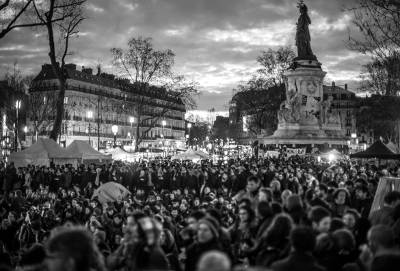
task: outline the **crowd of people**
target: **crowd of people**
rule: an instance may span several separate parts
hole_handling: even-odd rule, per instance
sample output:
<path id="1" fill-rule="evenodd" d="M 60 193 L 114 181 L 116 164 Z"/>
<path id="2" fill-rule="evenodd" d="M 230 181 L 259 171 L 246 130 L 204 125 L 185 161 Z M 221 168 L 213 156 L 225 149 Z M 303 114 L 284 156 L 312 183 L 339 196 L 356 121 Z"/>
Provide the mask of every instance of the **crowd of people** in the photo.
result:
<path id="1" fill-rule="evenodd" d="M 130 164 L 118 162 L 108 165 L 82 165 L 76 168 L 69 165 L 31 166 L 16 168 L 12 163 L 0 165 L 0 270 L 176 270 L 180 271 L 247 270 L 325 270 L 330 271 L 397 270 L 400 257 L 400 192 L 388 191 L 383 194 L 383 207 L 370 213 L 373 200 L 380 177 L 389 176 L 400 177 L 400 167 L 378 167 L 366 164 L 353 164 L 349 161 L 341 161 L 334 165 L 318 162 L 310 157 L 294 156 L 262 159 L 231 160 L 227 163 L 162 161 Z M 120 183 L 131 192 L 128 196 L 111 201 L 105 201 L 93 195 L 97 188 L 110 181 Z"/>

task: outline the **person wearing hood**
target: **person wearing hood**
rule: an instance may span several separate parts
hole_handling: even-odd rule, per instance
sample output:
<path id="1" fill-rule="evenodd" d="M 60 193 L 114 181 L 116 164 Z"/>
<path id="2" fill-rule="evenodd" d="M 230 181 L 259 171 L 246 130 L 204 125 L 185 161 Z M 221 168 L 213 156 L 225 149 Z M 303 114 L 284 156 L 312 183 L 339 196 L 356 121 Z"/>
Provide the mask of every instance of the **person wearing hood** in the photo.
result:
<path id="1" fill-rule="evenodd" d="M 188 271 L 195 270 L 199 260 L 202 255 L 207 252 L 214 250 L 222 251 L 222 246 L 219 241 L 219 232 L 217 227 L 218 223 L 212 216 L 207 216 L 199 220 L 197 230 L 197 241 L 192 244 L 186 251 L 186 259 L 185 270 Z"/>

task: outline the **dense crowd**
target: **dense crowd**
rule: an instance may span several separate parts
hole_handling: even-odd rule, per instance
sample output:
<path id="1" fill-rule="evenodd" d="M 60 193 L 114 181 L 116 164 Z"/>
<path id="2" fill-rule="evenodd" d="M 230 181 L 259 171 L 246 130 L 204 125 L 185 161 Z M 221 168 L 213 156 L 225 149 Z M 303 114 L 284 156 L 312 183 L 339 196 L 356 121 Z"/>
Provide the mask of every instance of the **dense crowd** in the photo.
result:
<path id="1" fill-rule="evenodd" d="M 163 161 L 131 164 L 115 163 L 108 165 L 82 165 L 78 167 L 53 165 L 49 167 L 28 166 L 16 169 L 12 163 L 0 165 L 0 262 L 1 270 L 119 270 L 233 270 L 249 270 L 260 268 L 279 271 L 284 270 L 395 270 L 400 262 L 400 192 L 392 191 L 383 194 L 384 207 L 369 214 L 380 176 L 400 176 L 400 168 L 378 167 L 366 164 L 353 164 L 348 161 L 337 162 L 334 166 L 317 162 L 312 158 L 293 156 L 288 158 L 232 160 L 227 163 L 214 163 L 206 161 L 200 163 Z M 92 195 L 98 187 L 110 181 L 120 183 L 130 191 L 130 195 L 112 202 L 102 201 Z"/>

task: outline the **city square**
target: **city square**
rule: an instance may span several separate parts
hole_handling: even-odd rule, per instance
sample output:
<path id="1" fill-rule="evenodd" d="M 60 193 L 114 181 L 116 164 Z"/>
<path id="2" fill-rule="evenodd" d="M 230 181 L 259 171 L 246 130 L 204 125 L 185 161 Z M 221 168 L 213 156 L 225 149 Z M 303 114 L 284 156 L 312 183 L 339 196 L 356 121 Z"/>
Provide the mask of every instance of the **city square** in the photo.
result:
<path id="1" fill-rule="evenodd" d="M 270 270 L 274 271 L 317 270 L 335 271 L 364 270 L 397 270 L 400 262 L 400 2 L 396 0 L 281 0 L 0 0 L 0 270 L 66 270 L 70 271 L 109 270 L 166 270 L 191 271 Z"/>

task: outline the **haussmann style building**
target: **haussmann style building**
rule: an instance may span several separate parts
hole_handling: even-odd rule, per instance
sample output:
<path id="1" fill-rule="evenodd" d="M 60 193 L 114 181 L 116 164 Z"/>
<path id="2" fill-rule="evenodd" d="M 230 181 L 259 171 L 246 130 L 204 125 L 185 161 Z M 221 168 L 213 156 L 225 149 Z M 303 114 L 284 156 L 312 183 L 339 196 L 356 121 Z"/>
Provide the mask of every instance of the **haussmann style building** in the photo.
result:
<path id="1" fill-rule="evenodd" d="M 141 142 L 138 147 L 171 150 L 184 147 L 185 141 L 185 106 L 180 99 L 170 95 L 167 91 L 159 87 L 153 86 L 149 87 L 144 91 L 124 79 L 117 79 L 114 75 L 98 72 L 94 74 L 92 69 L 83 67 L 80 71 L 75 64 L 65 64 L 66 88 L 64 103 L 65 107 L 60 138 L 60 143 L 68 145 L 75 139 L 89 141 L 93 147 L 101 149 L 114 144 L 121 146 L 135 146 L 138 108 L 139 102 L 142 108 L 140 116 L 141 121 L 139 127 Z M 55 110 L 51 106 L 54 102 L 55 93 L 59 88 L 58 82 L 50 65 L 46 63 L 33 81 L 30 91 L 30 96 L 39 103 L 38 113 L 28 117 L 30 135 L 33 142 L 36 137 L 48 135 L 55 117 Z M 162 117 L 157 117 L 162 112 Z"/>

